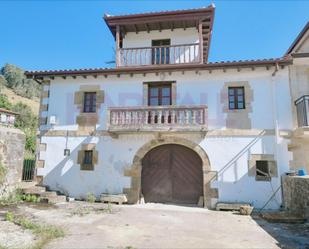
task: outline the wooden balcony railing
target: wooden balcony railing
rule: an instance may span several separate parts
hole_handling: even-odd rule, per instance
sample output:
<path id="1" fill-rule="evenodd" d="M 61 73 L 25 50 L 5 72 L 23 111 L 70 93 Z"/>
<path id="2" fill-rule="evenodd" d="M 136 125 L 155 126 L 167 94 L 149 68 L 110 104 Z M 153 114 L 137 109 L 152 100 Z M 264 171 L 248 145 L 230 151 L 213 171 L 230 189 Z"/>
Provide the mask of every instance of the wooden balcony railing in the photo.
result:
<path id="1" fill-rule="evenodd" d="M 118 67 L 142 66 L 147 65 L 183 64 L 200 63 L 200 47 L 198 43 L 191 44 L 174 45 L 162 46 L 143 47 L 131 48 L 122 48 L 117 50 L 116 59 L 116 63 Z"/>
<path id="2" fill-rule="evenodd" d="M 114 107 L 109 109 L 109 131 L 124 131 L 126 130 L 137 131 L 173 130 L 186 130 L 190 131 L 195 130 L 203 130 L 207 128 L 207 106 L 144 106 L 142 107 L 128 107 L 122 108 Z"/>
<path id="3" fill-rule="evenodd" d="M 297 113 L 298 128 L 299 127 L 305 127 L 309 126 L 309 119 L 308 121 L 309 115 L 309 95 L 304 95 L 296 100 L 295 102 Z"/>

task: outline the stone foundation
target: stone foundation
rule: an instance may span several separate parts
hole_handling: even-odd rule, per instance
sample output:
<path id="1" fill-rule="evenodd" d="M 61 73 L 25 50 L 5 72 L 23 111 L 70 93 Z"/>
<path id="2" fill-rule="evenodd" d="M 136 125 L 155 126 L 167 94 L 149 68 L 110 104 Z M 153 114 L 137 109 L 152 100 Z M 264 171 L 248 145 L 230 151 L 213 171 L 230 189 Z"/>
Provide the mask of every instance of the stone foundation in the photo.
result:
<path id="1" fill-rule="evenodd" d="M 285 209 L 296 215 L 307 218 L 309 218 L 309 176 L 283 176 L 282 179 L 283 197 L 283 201 Z"/>

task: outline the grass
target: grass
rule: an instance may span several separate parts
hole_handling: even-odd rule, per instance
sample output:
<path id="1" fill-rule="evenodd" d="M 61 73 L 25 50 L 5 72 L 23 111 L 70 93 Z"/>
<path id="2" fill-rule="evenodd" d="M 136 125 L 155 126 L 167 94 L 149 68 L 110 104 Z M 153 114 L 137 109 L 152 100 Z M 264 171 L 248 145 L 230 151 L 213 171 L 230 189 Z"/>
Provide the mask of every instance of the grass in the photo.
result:
<path id="1" fill-rule="evenodd" d="M 37 242 L 29 249 L 41 249 L 49 242 L 54 239 L 64 237 L 65 235 L 64 231 L 60 228 L 52 225 L 43 224 L 39 224 L 34 222 L 28 218 L 23 216 L 19 217 L 15 216 L 12 212 L 7 212 L 5 216 L 6 220 L 7 221 L 11 222 L 23 228 L 24 229 L 29 230 L 38 238 Z"/>
<path id="2" fill-rule="evenodd" d="M 7 195 L 1 198 L 0 199 L 0 206 L 6 206 L 15 205 L 23 201 L 22 200 L 21 190 L 17 188 L 18 189 L 16 189 L 12 191 Z"/>
<path id="3" fill-rule="evenodd" d="M 9 100 L 12 104 L 16 104 L 19 102 L 21 102 L 31 107 L 33 113 L 37 115 L 39 111 L 39 99 L 28 99 L 28 98 L 17 95 L 13 90 L 4 86 L 2 90 L 1 89 L 1 93 L 7 96 Z"/>

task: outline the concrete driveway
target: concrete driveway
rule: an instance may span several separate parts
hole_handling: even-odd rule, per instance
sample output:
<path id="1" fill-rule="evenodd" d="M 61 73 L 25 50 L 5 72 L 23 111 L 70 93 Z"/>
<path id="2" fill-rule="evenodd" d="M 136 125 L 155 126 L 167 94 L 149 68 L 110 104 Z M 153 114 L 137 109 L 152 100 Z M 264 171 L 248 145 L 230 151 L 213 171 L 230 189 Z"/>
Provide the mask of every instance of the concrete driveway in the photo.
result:
<path id="1" fill-rule="evenodd" d="M 166 248 L 279 248 L 279 242 L 266 230 L 276 228 L 269 224 L 263 224 L 262 220 L 258 223 L 249 216 L 242 216 L 228 212 L 211 211 L 206 209 L 158 204 L 151 204 L 127 206 L 113 206 L 110 208 L 103 204 L 88 204 L 84 202 L 75 202 L 61 205 L 60 208 L 38 209 L 27 207 L 23 210 L 29 212 L 37 218 L 42 221 L 55 224 L 64 227 L 67 234 L 65 238 L 53 241 L 46 248 Z M 262 227 L 267 226 L 269 227 L 266 229 Z"/>

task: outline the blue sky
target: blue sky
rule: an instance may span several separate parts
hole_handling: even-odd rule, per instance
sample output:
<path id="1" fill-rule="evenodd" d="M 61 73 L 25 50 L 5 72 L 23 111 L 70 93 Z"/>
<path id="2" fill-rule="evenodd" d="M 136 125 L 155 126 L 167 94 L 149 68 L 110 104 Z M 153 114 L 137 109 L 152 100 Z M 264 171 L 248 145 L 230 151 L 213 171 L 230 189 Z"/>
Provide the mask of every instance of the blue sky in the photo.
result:
<path id="1" fill-rule="evenodd" d="M 153 11 L 182 9 L 208 6 L 211 2 L 215 3 L 216 9 L 214 26 L 209 59 L 211 61 L 268 58 L 282 56 L 287 49 L 309 19 L 309 1 L 219 1 L 181 0 L 175 1 L 163 0 L 151 1 L 141 0 L 137 1 L 131 0 L 120 1 L 116 0 L 94 1 L 2 1 L 0 3 L 0 21 L 1 25 L 0 34 L 0 66 L 6 63 L 12 63 L 29 70 L 89 68 L 100 67 L 111 67 L 106 62 L 113 59 L 114 40 L 102 18 L 103 14 L 107 13 L 115 15 Z"/>

